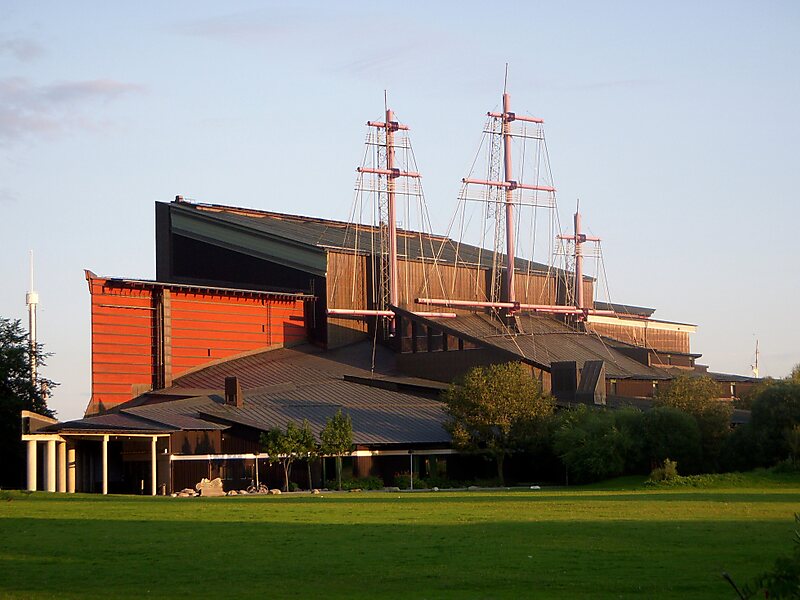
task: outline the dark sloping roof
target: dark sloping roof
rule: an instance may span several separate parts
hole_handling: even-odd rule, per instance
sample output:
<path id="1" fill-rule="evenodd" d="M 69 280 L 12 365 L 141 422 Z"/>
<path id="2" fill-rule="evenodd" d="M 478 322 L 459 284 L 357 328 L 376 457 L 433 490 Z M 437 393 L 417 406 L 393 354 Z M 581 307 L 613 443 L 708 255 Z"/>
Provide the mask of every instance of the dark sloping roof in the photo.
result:
<path id="1" fill-rule="evenodd" d="M 310 344 L 304 344 L 289 348 L 280 348 L 226 361 L 177 378 L 173 383 L 171 390 L 177 391 L 183 388 L 223 389 L 225 377 L 236 376 L 244 390 L 282 384 L 325 382 L 334 379 L 340 379 L 345 375 L 372 376 L 373 347 L 368 341 L 327 352 Z M 394 362 L 392 352 L 380 346 L 375 349 L 375 373 L 386 375 L 394 374 Z"/>
<path id="2" fill-rule="evenodd" d="M 183 201 L 177 201 L 170 204 L 172 210 L 200 213 L 205 217 L 235 226 L 249 228 L 272 238 L 279 238 L 313 248 L 348 249 L 370 254 L 379 231 L 375 226 L 251 209 L 247 209 L 215 204 L 196 204 Z M 491 251 L 467 244 L 457 242 L 446 237 L 407 230 L 398 230 L 398 253 L 402 258 L 431 260 L 435 255 L 444 264 L 455 264 L 476 265 L 491 269 L 493 260 Z M 523 271 L 542 272 L 559 271 L 543 264 L 517 257 L 515 261 L 516 269 Z"/>
<path id="3" fill-rule="evenodd" d="M 176 379 L 172 388 L 149 394 L 147 403 L 132 401 L 121 406 L 113 413 L 84 420 L 94 422 L 117 423 L 122 431 L 127 423 L 129 430 L 142 423 L 165 430 L 203 430 L 226 429 L 234 423 L 262 430 L 285 428 L 289 420 L 299 424 L 306 418 L 317 435 L 327 420 L 340 409 L 352 417 L 354 443 L 358 445 L 382 445 L 447 444 L 451 439 L 442 426 L 444 419 L 443 405 L 434 398 L 442 389 L 442 383 L 400 376 L 393 371 L 393 354 L 380 346 L 374 352 L 368 341 L 326 352 L 309 344 L 288 348 L 275 349 L 222 362 Z M 226 376 L 237 376 L 246 394 L 243 407 L 227 406 L 221 393 L 204 394 L 192 397 L 181 397 L 181 393 L 201 389 L 223 389 Z"/>
<path id="4" fill-rule="evenodd" d="M 36 431 L 38 432 L 126 432 L 147 433 L 154 432 L 165 432 L 172 431 L 178 428 L 132 415 L 117 413 L 110 413 L 97 416 L 54 424 Z"/>
<path id="5" fill-rule="evenodd" d="M 202 396 L 182 399 L 177 399 L 159 403 L 121 409 L 122 414 L 137 416 L 158 422 L 175 429 L 190 430 L 205 430 L 226 429 L 226 426 L 203 419 L 201 415 L 201 411 L 224 403 L 224 398 L 220 396 Z"/>
<path id="6" fill-rule="evenodd" d="M 306 419 L 317 437 L 327 421 L 340 409 L 351 417 L 353 425 L 353 440 L 356 445 L 426 444 L 450 443 L 450 438 L 442 426 L 445 417 L 442 404 L 437 401 L 400 392 L 367 386 L 342 380 L 335 380 L 283 389 L 283 391 L 247 394 L 242 408 L 221 405 L 201 411 L 211 417 L 260 429 L 275 427 L 284 428 L 290 420 L 298 424 Z"/>
<path id="7" fill-rule="evenodd" d="M 721 382 L 744 383 L 758 383 L 763 380 L 755 377 L 732 374 L 712 372 L 701 373 L 710 377 L 714 380 Z"/>
<path id="8" fill-rule="evenodd" d="M 552 362 L 567 361 L 576 361 L 579 368 L 588 360 L 604 360 L 607 377 L 621 379 L 640 379 L 655 380 L 671 378 L 665 371 L 645 365 L 615 350 L 594 333 L 577 331 L 551 317 L 531 314 L 519 315 L 519 319 L 525 333 L 515 333 L 498 320 L 483 313 L 472 313 L 443 321 L 432 322 L 433 326 L 449 330 L 455 335 L 464 334 L 477 341 L 485 347 L 491 347 L 507 352 L 535 365 L 549 369 Z"/>

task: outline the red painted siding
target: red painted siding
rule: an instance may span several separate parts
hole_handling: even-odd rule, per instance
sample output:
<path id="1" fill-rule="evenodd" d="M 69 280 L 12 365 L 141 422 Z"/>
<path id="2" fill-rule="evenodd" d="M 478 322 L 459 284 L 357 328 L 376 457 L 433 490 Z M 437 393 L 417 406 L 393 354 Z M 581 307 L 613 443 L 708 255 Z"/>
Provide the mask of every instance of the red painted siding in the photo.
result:
<path id="1" fill-rule="evenodd" d="M 276 295 L 267 293 L 201 289 L 164 284 L 99 278 L 87 272 L 91 300 L 92 346 L 92 399 L 86 411 L 87 415 L 102 412 L 156 386 L 169 385 L 172 379 L 191 370 L 224 358 L 277 345 L 292 344 L 306 339 L 303 298 L 295 295 Z"/>

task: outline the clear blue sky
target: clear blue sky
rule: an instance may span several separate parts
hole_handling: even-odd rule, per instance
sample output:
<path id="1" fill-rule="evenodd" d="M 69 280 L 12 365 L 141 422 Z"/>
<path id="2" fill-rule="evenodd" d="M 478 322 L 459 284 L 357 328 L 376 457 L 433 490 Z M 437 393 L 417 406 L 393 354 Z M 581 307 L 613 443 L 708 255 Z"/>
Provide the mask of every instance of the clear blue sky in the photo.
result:
<path id="1" fill-rule="evenodd" d="M 798 201 L 800 178 L 800 3 L 794 2 L 371 2 L 128 2 L 5 2 L 0 7 L 0 213 L 2 220 L 0 315 L 25 319 L 28 249 L 35 249 L 40 297 L 40 339 L 53 354 L 45 375 L 62 383 L 51 402 L 61 418 L 79 417 L 90 397 L 89 296 L 82 269 L 113 276 L 154 278 L 154 202 L 181 194 L 199 200 L 346 219 L 365 132 L 364 121 L 381 116 L 385 88 L 399 117 L 409 125 L 435 229 L 443 232 L 454 209 L 460 181 L 474 156 L 486 112 L 499 104 L 505 62 L 510 63 L 509 87 L 517 109 L 544 117 L 563 224 L 568 221 L 577 196 L 590 231 L 603 237 L 612 300 L 658 308 L 657 317 L 700 324 L 692 346 L 716 371 L 749 373 L 756 338 L 760 339 L 762 375 L 784 376 L 800 359 Z"/>

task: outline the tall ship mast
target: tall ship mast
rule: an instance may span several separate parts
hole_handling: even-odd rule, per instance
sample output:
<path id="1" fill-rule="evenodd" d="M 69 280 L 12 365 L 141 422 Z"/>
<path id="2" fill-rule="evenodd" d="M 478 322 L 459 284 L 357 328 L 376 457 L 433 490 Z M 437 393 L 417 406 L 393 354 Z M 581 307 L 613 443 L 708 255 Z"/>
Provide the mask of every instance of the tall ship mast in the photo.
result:
<path id="1" fill-rule="evenodd" d="M 601 241 L 583 232 L 580 212 L 575 212 L 573 233 L 561 233 L 542 119 L 514 112 L 509 91 L 503 91 L 501 110 L 487 112 L 479 154 L 485 154 L 485 174 L 479 176 L 478 157 L 462 182 L 456 213 L 445 236 L 433 234 L 422 188 L 422 175 L 416 163 L 409 135 L 410 127 L 397 119 L 393 110 L 386 105 L 382 120 L 368 120 L 364 157 L 357 171 L 354 200 L 347 229 L 335 248 L 335 260 L 328 264 L 327 314 L 331 330 L 368 333 L 376 339 L 387 340 L 396 336 L 398 310 L 417 317 L 449 319 L 474 312 L 488 312 L 513 333 L 524 333 L 515 317 L 522 313 L 555 315 L 579 324 L 590 316 L 614 316 L 615 311 L 594 308 L 592 281 L 584 278 L 585 245 Z M 552 264 L 559 257 L 565 262 L 559 269 Z M 545 239 L 546 253 L 535 246 Z M 337 337 L 355 339 L 351 334 Z"/>
<path id="2" fill-rule="evenodd" d="M 580 212 L 574 214 L 574 232 L 570 235 L 557 233 L 557 206 L 544 136 L 543 119 L 519 114 L 512 110 L 510 93 L 503 91 L 501 112 L 488 112 L 482 147 L 486 148 L 487 178 L 479 178 L 469 175 L 463 178 L 457 213 L 452 222 L 464 230 L 464 223 L 478 221 L 482 224 L 478 242 L 481 248 L 487 246 L 491 257 L 491 275 L 484 298 L 472 300 L 451 298 L 417 297 L 416 301 L 419 305 L 467 309 L 490 309 L 507 319 L 522 311 L 573 316 L 580 321 L 591 315 L 614 315 L 614 311 L 594 309 L 592 298 L 585 298 L 583 273 L 584 243 L 599 242 L 599 238 L 582 233 Z M 566 271 L 534 263 L 537 230 L 543 227 L 537 213 L 543 210 L 548 213 L 547 238 L 570 243 L 574 277 L 565 279 L 563 292 L 554 295 L 544 290 L 532 294 L 528 286 L 532 272 L 546 269 L 547 278 L 566 278 Z M 479 203 L 482 215 L 466 217 L 469 203 Z M 521 233 L 527 233 L 529 255 L 524 258 L 519 250 L 522 239 Z M 551 247 L 550 260 L 557 254 Z"/>

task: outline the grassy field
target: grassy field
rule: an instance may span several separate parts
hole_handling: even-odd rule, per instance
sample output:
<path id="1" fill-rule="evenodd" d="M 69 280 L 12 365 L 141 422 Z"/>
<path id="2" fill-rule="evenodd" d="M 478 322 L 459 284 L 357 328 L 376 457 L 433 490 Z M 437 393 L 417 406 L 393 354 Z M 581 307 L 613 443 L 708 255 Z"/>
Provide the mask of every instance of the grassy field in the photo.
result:
<path id="1" fill-rule="evenodd" d="M 733 598 L 732 591 L 719 575 L 724 569 L 742 581 L 771 566 L 775 558 L 790 551 L 794 512 L 800 510 L 800 478 L 788 479 L 743 479 L 733 487 L 724 481 L 707 488 L 648 489 L 630 479 L 586 488 L 498 492 L 365 493 L 192 499 L 8 493 L 0 495 L 0 597 L 126 598 L 151 597 L 503 598 Z"/>

